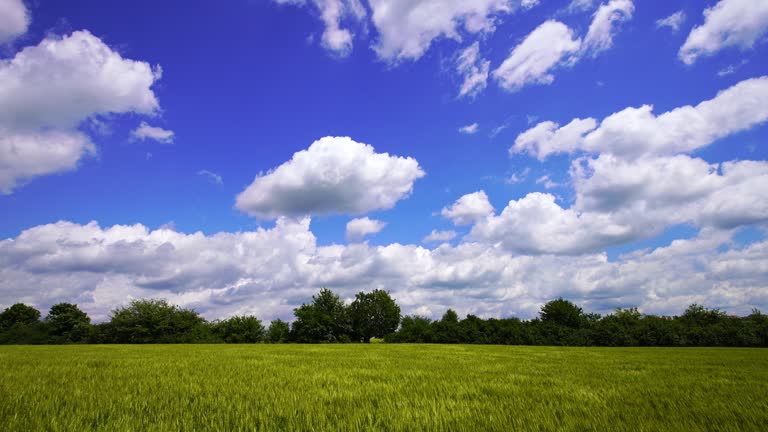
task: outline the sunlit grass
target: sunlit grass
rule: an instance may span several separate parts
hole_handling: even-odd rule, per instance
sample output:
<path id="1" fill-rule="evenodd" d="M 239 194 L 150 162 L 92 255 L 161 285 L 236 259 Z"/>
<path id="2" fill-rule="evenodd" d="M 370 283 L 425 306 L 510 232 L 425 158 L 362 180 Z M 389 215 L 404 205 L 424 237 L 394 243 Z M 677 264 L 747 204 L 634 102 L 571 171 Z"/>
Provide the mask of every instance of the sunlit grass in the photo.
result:
<path id="1" fill-rule="evenodd" d="M 235 430 L 379 430 L 383 431 L 458 430 L 624 430 L 631 431 L 766 430 L 768 423 L 768 351 L 758 349 L 574 348 L 378 344 L 370 345 L 280 345 L 50 346 L 0 347 L 0 431 L 76 431 L 97 429 L 106 431 Z"/>

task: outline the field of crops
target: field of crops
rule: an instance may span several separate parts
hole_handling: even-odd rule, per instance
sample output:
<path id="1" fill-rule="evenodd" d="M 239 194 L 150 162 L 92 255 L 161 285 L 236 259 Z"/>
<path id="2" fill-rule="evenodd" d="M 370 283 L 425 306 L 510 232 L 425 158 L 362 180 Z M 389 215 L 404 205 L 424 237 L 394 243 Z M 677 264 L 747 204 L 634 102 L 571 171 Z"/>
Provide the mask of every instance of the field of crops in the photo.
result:
<path id="1" fill-rule="evenodd" d="M 768 349 L 628 349 L 376 344 L 372 345 L 268 345 L 82 346 L 0 347 L 0 431 L 52 431 L 288 430 L 477 431 L 486 430 L 625 430 L 630 431 L 766 430 L 768 423 Z"/>

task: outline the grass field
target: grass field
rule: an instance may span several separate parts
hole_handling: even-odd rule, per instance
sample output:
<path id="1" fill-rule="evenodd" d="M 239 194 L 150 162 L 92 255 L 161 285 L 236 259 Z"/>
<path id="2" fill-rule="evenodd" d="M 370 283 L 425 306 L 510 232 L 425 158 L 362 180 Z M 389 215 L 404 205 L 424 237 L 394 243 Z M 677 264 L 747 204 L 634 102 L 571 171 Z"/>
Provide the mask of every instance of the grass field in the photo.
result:
<path id="1" fill-rule="evenodd" d="M 649 431 L 768 430 L 768 349 L 625 349 L 382 344 L 378 345 L 288 345 L 48 346 L 0 347 L 0 431 L 81 431 L 94 429 L 107 431 L 300 430 L 324 431 L 341 430 L 421 431 L 604 430 Z"/>

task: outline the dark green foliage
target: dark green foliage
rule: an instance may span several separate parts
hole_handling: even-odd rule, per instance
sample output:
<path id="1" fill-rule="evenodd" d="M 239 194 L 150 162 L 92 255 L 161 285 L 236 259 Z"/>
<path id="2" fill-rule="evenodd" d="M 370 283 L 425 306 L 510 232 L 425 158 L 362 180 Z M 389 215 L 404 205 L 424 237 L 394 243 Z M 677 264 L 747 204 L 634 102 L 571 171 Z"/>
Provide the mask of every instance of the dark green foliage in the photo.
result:
<path id="1" fill-rule="evenodd" d="M 265 330 L 260 320 L 253 316 L 235 316 L 225 320 L 214 322 L 212 325 L 214 334 L 227 343 L 256 343 L 262 341 L 265 335 Z"/>
<path id="2" fill-rule="evenodd" d="M 542 322 L 559 326 L 574 328 L 581 328 L 586 324 L 587 318 L 584 314 L 581 308 L 569 301 L 562 298 L 558 298 L 547 303 L 541 308 L 540 315 Z"/>
<path id="3" fill-rule="evenodd" d="M 239 316 L 209 323 L 194 311 L 174 306 L 163 300 L 135 300 L 125 307 L 114 310 L 110 321 L 91 325 L 88 316 L 74 304 L 62 303 L 53 306 L 45 320 L 40 321 L 40 311 L 19 302 L 0 313 L 0 344 L 117 343 L 282 343 L 286 342 L 315 343 L 370 341 L 371 337 L 395 343 L 444 343 L 573 346 L 683 346 L 768 347 L 768 317 L 756 309 L 747 317 L 730 316 L 722 311 L 692 304 L 680 316 L 668 317 L 641 314 L 636 308 L 618 309 L 605 316 L 587 313 L 570 301 L 560 298 L 545 304 L 541 309 L 540 318 L 524 321 L 516 318 L 484 319 L 471 314 L 460 320 L 456 311 L 449 308 L 438 322 L 419 316 L 407 316 L 400 320 L 400 309 L 385 291 L 360 292 L 348 307 L 331 290 L 323 289 L 310 302 L 294 310 L 296 318 L 292 325 L 278 319 L 271 322 L 267 331 L 257 317 Z"/>
<path id="4" fill-rule="evenodd" d="M 355 340 L 368 343 L 372 337 L 383 338 L 396 330 L 400 322 L 400 308 L 386 291 L 376 289 L 369 293 L 361 292 L 357 294 L 355 299 L 351 304 L 349 308 L 349 314 L 353 335 Z"/>
<path id="5" fill-rule="evenodd" d="M 109 341 L 115 343 L 189 343 L 203 341 L 210 338 L 209 329 L 204 320 L 197 312 L 169 304 L 166 300 L 143 299 L 132 301 L 128 306 L 114 310 L 109 325 Z"/>
<path id="6" fill-rule="evenodd" d="M 311 343 L 320 343 L 347 342 L 351 340 L 351 327 L 347 308 L 337 295 L 330 290 L 323 288 L 318 295 L 312 297 L 312 304 L 304 304 L 293 311 L 297 319 L 293 322 L 291 333 L 291 339 L 296 342 Z"/>
<path id="7" fill-rule="evenodd" d="M 0 330 L 8 329 L 19 324 L 23 325 L 35 323 L 40 319 L 41 313 L 36 309 L 22 303 L 17 303 L 3 311 L 0 315 Z"/>
<path id="8" fill-rule="evenodd" d="M 432 322 L 429 318 L 417 316 L 407 316 L 402 319 L 400 330 L 385 337 L 387 342 L 416 343 L 426 343 L 433 342 L 432 328 L 431 325 Z"/>
<path id="9" fill-rule="evenodd" d="M 54 343 L 73 343 L 86 341 L 90 335 L 90 319 L 86 313 L 79 309 L 76 305 L 68 303 L 60 303 L 51 307 L 48 315 L 45 320 L 47 324 L 51 342 Z"/>
<path id="10" fill-rule="evenodd" d="M 284 343 L 288 341 L 290 337 L 290 327 L 288 323 L 279 319 L 276 319 L 271 322 L 266 334 L 267 340 L 271 343 Z"/>

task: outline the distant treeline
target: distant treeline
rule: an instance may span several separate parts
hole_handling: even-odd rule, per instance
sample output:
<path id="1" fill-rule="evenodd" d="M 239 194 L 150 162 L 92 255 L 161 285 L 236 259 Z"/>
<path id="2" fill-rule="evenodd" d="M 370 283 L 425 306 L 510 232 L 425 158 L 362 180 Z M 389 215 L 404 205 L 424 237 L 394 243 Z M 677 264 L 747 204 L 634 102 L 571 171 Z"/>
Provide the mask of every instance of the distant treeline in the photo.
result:
<path id="1" fill-rule="evenodd" d="M 0 312 L 0 344 L 53 344 L 86 343 L 110 344 L 189 343 L 335 343 L 368 342 L 374 337 L 392 343 L 444 343 L 583 346 L 703 346 L 768 347 L 768 317 L 756 309 L 747 317 L 730 316 L 722 311 L 692 304 L 680 316 L 668 317 L 640 314 L 636 308 L 619 309 L 605 316 L 587 313 L 570 301 L 560 298 L 549 302 L 542 307 L 538 318 L 524 321 L 516 318 L 482 319 L 471 314 L 462 319 L 450 308 L 439 321 L 417 316 L 401 317 L 400 308 L 386 291 L 359 292 L 351 304 L 347 305 L 329 289 L 322 289 L 310 302 L 294 310 L 295 320 L 290 324 L 277 318 L 266 328 L 256 316 L 237 316 L 223 320 L 207 321 L 195 311 L 170 304 L 166 300 L 140 299 L 112 311 L 109 321 L 92 325 L 89 316 L 74 304 L 62 303 L 53 306 L 46 317 L 41 320 L 41 313 L 33 307 L 19 303 Z"/>

